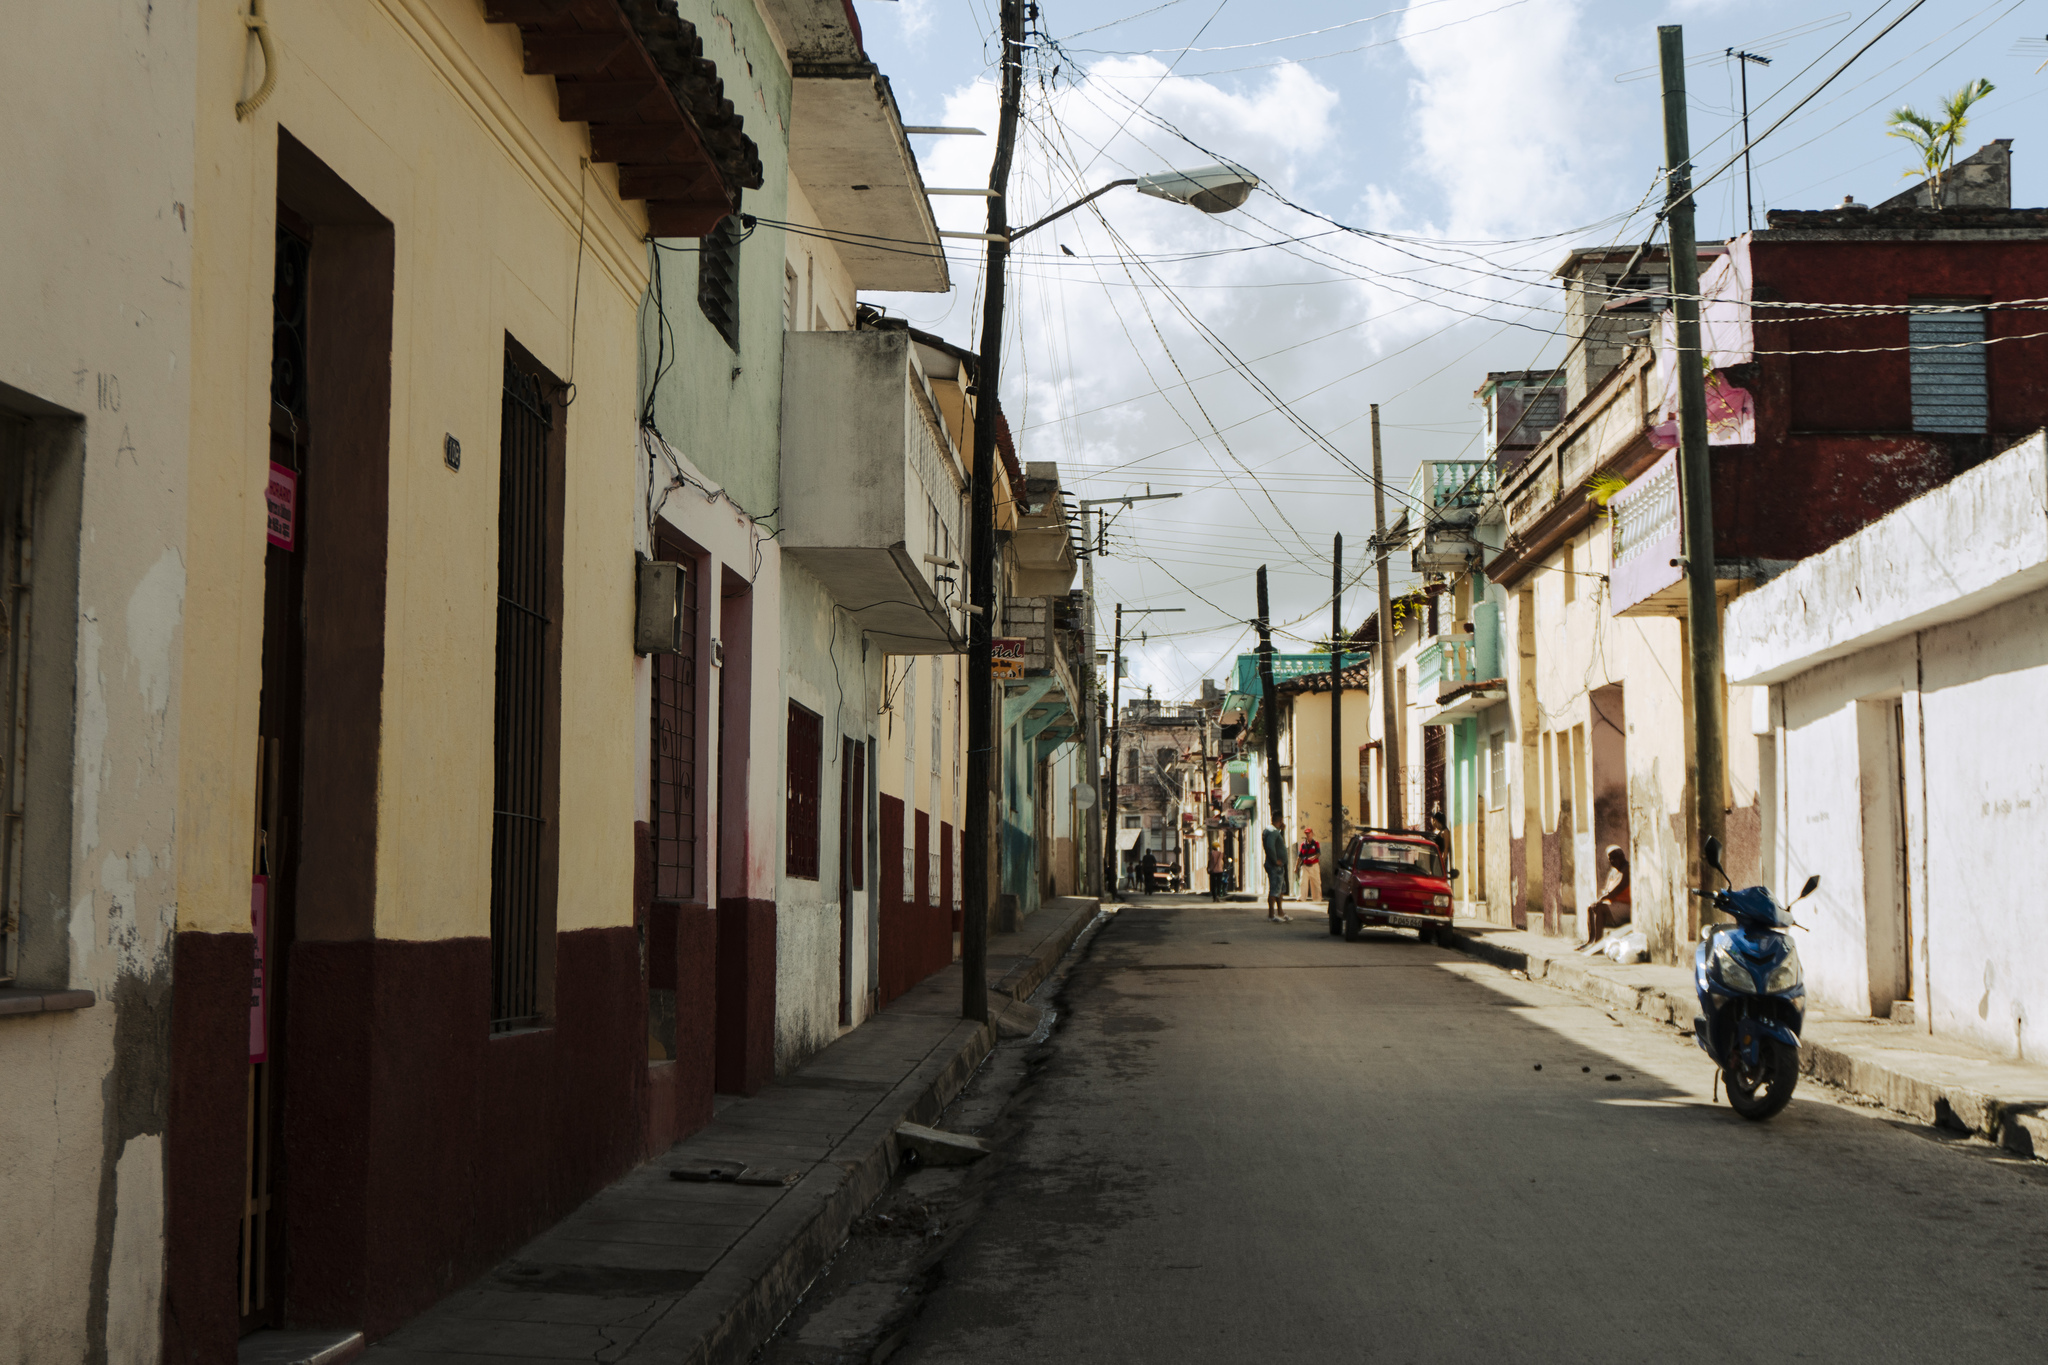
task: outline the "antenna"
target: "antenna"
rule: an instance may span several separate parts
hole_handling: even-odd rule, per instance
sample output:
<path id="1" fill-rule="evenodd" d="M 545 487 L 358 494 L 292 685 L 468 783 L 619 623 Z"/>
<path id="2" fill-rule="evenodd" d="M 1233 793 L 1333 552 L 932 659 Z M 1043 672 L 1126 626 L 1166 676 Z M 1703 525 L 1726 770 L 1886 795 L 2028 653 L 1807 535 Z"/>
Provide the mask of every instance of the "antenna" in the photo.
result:
<path id="1" fill-rule="evenodd" d="M 1744 51 L 1739 51 L 1731 47 L 1725 52 L 1728 58 L 1737 59 L 1741 76 L 1742 132 L 1744 144 L 1743 154 L 1745 187 L 1746 225 L 1749 230 L 1754 230 L 1753 190 L 1751 180 L 1751 163 L 1747 85 L 1747 66 L 1751 63 L 1766 66 L 1771 64 L 1770 58 Z"/>

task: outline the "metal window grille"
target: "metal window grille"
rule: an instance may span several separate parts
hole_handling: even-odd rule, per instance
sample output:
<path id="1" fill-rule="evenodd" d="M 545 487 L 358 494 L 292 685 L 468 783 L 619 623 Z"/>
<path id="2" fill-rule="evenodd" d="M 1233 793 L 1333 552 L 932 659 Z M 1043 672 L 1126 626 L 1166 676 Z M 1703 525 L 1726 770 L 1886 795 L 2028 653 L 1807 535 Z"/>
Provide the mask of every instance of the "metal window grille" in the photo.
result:
<path id="1" fill-rule="evenodd" d="M 491 896 L 492 1030 L 499 1031 L 534 1022 L 540 1015 L 539 982 L 542 851 L 546 825 L 544 757 L 547 646 L 553 624 L 548 613 L 548 456 L 553 413 L 539 380 L 506 356 L 502 403 L 496 663 L 494 816 Z"/>
<path id="2" fill-rule="evenodd" d="M 822 762 L 822 717 L 792 701 L 789 705 L 787 748 L 786 869 L 788 876 L 817 881 L 819 874 L 820 812 L 819 790 Z"/>
<path id="3" fill-rule="evenodd" d="M 847 821 L 848 836 L 851 841 L 850 858 L 850 886 L 855 891 L 864 890 L 865 801 L 866 791 L 865 758 L 866 745 L 856 740 L 848 740 L 851 765 L 851 777 L 848 788 L 850 804 Z"/>
<path id="4" fill-rule="evenodd" d="M 655 899 L 688 900 L 698 896 L 698 868 L 696 747 L 698 738 L 698 703 L 695 654 L 699 620 L 696 577 L 691 564 L 664 548 L 664 557 L 681 562 L 679 600 L 684 651 L 652 654 L 652 711 L 653 752 L 651 765 Z"/>
<path id="5" fill-rule="evenodd" d="M 739 271 L 741 244 L 746 235 L 738 214 L 724 218 L 711 232 L 700 239 L 698 298 L 701 310 L 731 348 L 739 348 Z"/>
<path id="6" fill-rule="evenodd" d="M 1492 732 L 1489 740 L 1488 763 L 1490 783 L 1490 805 L 1497 809 L 1506 807 L 1509 789 L 1506 759 L 1506 730 Z"/>
<path id="7" fill-rule="evenodd" d="M 26 795 L 27 703 L 33 549 L 34 465 L 24 448 L 22 423 L 0 413 L 0 670 L 0 770 L 0 985 L 12 984 L 18 972 Z"/>
<path id="8" fill-rule="evenodd" d="M 1913 431 L 1982 433 L 1988 430 L 1989 402 L 1986 346 L 1986 313 L 1974 312 L 1908 314 L 1910 374 Z M 1914 304 L 1973 303 L 1981 300 L 1913 299 Z"/>

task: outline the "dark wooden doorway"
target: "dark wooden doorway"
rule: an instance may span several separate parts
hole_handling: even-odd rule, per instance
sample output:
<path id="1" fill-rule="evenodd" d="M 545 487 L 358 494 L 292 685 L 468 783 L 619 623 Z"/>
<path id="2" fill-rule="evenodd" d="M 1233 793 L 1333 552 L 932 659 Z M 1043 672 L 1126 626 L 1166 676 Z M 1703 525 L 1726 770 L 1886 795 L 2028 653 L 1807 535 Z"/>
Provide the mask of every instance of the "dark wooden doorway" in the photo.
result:
<path id="1" fill-rule="evenodd" d="M 308 381 L 311 227 L 281 206 L 275 240 L 269 484 L 267 490 L 264 615 L 252 855 L 251 924 L 257 947 L 251 996 L 250 1052 L 242 1209 L 236 1275 L 241 1330 L 245 1333 L 280 1323 L 283 1238 L 280 1123 L 283 1097 L 286 967 L 294 939 L 304 700 L 305 476 L 313 424 Z"/>

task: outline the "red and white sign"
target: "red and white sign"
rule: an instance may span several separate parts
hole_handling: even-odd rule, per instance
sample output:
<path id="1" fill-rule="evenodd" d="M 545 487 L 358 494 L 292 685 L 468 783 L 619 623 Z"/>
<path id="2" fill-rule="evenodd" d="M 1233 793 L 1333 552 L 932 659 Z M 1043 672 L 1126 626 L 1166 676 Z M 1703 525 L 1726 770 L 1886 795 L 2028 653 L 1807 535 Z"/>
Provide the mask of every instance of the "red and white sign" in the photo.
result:
<path id="1" fill-rule="evenodd" d="M 254 956 L 250 1003 L 249 1040 L 249 1057 L 252 1064 L 267 1061 L 267 924 L 268 876 L 258 875 L 252 879 L 250 918 L 254 939 Z"/>
<path id="2" fill-rule="evenodd" d="M 296 472 L 273 461 L 269 467 L 269 479 L 266 491 L 267 513 L 267 543 L 288 550 L 295 549 L 296 486 L 298 477 Z"/>
<path id="3" fill-rule="evenodd" d="M 1028 640 L 1021 637 L 996 637 L 991 640 L 992 665 L 991 676 L 998 678 L 1022 677 L 1028 650 Z"/>

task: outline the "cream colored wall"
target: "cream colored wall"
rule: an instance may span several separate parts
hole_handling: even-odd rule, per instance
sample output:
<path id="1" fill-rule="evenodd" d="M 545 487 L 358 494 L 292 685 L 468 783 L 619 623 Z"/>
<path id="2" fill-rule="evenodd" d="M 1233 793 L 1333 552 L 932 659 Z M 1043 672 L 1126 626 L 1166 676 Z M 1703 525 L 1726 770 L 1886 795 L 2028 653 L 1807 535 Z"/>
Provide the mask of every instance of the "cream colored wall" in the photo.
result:
<path id="1" fill-rule="evenodd" d="M 809 230 L 785 232 L 785 267 L 796 272 L 799 308 L 790 320 L 790 331 L 845 330 L 852 326 L 857 295 L 851 278 L 803 190 L 801 182 L 792 174 L 789 178 L 789 221 Z"/>
<path id="2" fill-rule="evenodd" d="M 1330 693 L 1303 693 L 1293 696 L 1288 737 L 1292 757 L 1283 756 L 1292 768 L 1293 777 L 1289 787 L 1288 829 L 1291 843 L 1298 843 L 1303 825 L 1315 830 L 1320 841 L 1328 845 L 1334 827 L 1328 773 Z M 1367 693 L 1354 689 L 1344 692 L 1342 742 L 1339 788 L 1349 823 L 1357 820 L 1358 748 L 1367 741 L 1370 713 L 1376 709 Z"/>
<path id="3" fill-rule="evenodd" d="M 30 800 L 24 836 L 49 848 L 47 896 L 24 907 L 22 987 L 92 990 L 91 1008 L 0 1019 L 0 1360 L 87 1360 L 97 1339 L 109 1360 L 144 1363 L 158 1359 L 163 1247 L 163 1162 L 171 935 L 177 913 L 176 783 L 182 759 L 180 658 L 187 591 L 185 521 L 191 341 L 195 5 L 81 0 L 74 4 L 10 6 L 0 27 L 0 119 L 14 132 L 0 158 L 0 408 L 41 414 L 71 450 L 62 475 L 70 534 L 44 522 L 30 612 L 31 648 L 76 668 L 75 690 L 29 692 L 30 784 L 69 795 L 69 802 Z M 76 600 L 61 591 L 75 565 Z M 238 906 L 246 924 L 247 876 Z"/>
<path id="4" fill-rule="evenodd" d="M 275 95 L 247 122 L 233 119 L 250 44 L 232 5 L 208 5 L 201 19 L 198 139 L 202 203 L 196 216 L 191 591 L 185 658 L 195 677 L 182 716 L 194 757 L 182 774 L 179 819 L 189 845 L 178 874 L 183 928 L 245 930 L 263 602 L 263 508 L 278 128 L 286 128 L 393 223 L 396 231 L 385 684 L 381 742 L 377 933 L 408 940 L 488 933 L 498 439 L 503 338 L 509 334 L 578 390 L 568 414 L 564 565 L 560 929 L 630 922 L 636 724 L 630 630 L 633 527 L 640 519 L 634 434 L 637 304 L 647 280 L 642 210 L 618 201 L 610 167 L 582 168 L 586 131 L 557 119 L 552 79 L 523 75 L 519 33 L 465 0 L 380 0 L 346 7 L 288 6 L 270 17 L 278 64 Z M 444 433 L 462 440 L 463 469 L 450 473 L 440 460 Z M 577 284 L 579 217 L 584 221 L 580 298 Z"/>

